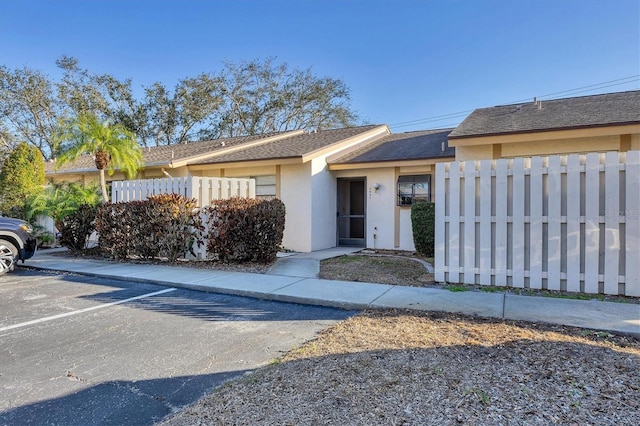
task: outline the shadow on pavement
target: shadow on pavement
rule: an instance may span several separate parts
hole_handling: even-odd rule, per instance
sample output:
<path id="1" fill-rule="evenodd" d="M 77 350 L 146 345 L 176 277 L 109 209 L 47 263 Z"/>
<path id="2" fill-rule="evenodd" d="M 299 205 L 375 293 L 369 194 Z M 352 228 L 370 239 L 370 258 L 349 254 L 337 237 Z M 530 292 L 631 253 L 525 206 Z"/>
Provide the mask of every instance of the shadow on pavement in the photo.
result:
<path id="1" fill-rule="evenodd" d="M 214 388 L 231 379 L 242 375 L 250 370 L 136 381 L 113 381 L 97 384 L 72 394 L 10 409 L 0 413 L 0 425 L 32 424 L 37 425 L 51 424 L 64 425 L 151 425 L 181 408 L 196 401 Z"/>

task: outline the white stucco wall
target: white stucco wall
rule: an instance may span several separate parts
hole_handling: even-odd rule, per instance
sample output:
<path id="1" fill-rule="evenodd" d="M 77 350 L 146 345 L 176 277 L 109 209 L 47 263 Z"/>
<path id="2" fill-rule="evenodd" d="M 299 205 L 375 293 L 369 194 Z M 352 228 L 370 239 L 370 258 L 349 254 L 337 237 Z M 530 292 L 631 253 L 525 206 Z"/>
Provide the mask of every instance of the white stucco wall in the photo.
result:
<path id="1" fill-rule="evenodd" d="M 312 246 L 312 251 L 335 247 L 336 244 L 337 183 L 335 175 L 327 170 L 325 156 L 311 160 L 311 176 L 312 198 L 311 206 L 312 222 L 313 226 L 311 230 Z"/>
<path id="2" fill-rule="evenodd" d="M 311 171 L 311 163 L 296 165 L 285 165 L 281 166 L 280 189 L 280 197 L 286 207 L 285 228 L 283 239 L 283 246 L 288 249 L 303 252 L 307 252 L 312 251 L 312 220 Z"/>
<path id="3" fill-rule="evenodd" d="M 390 249 L 394 249 L 395 187 L 393 167 L 383 169 L 349 170 L 335 172 L 337 177 L 342 178 L 351 178 L 364 177 L 366 180 L 366 246 L 369 248 Z M 377 191 L 373 187 L 376 182 L 380 185 Z"/>
<path id="4" fill-rule="evenodd" d="M 411 221 L 411 208 L 401 208 L 400 211 L 399 224 L 400 222 L 399 235 L 399 250 L 415 251 L 415 247 L 413 239 L 413 233 Z"/>

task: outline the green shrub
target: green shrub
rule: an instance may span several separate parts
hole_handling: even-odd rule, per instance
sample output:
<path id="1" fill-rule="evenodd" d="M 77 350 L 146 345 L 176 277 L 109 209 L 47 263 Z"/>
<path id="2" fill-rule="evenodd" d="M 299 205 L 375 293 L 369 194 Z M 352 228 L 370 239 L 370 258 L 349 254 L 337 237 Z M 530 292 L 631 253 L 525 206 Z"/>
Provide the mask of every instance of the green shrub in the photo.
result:
<path id="1" fill-rule="evenodd" d="M 117 203 L 105 203 L 99 209 L 96 225 L 99 235 L 99 246 L 107 254 L 118 259 L 123 259 L 129 256 L 136 256 L 146 259 L 165 257 L 170 261 L 174 261 L 178 258 L 185 255 L 195 244 L 199 244 L 198 233 L 200 226 L 199 214 L 194 210 L 197 205 L 196 200 L 187 198 L 174 194 L 164 194 L 150 197 L 146 200 Z"/>
<path id="2" fill-rule="evenodd" d="M 141 223 L 137 229 L 141 230 L 147 227 L 145 243 L 141 250 L 150 250 L 152 246 L 157 249 L 157 255 L 168 258 L 168 260 L 173 261 L 180 257 L 184 257 L 198 240 L 196 231 L 200 226 L 200 216 L 195 210 L 197 206 L 197 201 L 174 194 L 163 194 L 150 197 L 147 201 L 149 206 L 140 213 L 140 219 L 146 226 Z M 143 234 L 135 240 L 142 241 Z"/>
<path id="3" fill-rule="evenodd" d="M 52 182 L 39 193 L 27 199 L 27 219 L 31 221 L 35 220 L 38 216 L 43 215 L 51 217 L 58 226 L 66 216 L 74 212 L 82 205 L 86 205 L 97 206 L 101 201 L 97 186 L 93 185 L 86 186 L 75 183 L 61 182 L 60 183 Z"/>
<path id="4" fill-rule="evenodd" d="M 59 231 L 61 234 L 60 240 L 61 244 L 73 251 L 80 251 L 86 249 L 89 238 L 95 230 L 95 223 L 97 211 L 97 207 L 85 204 L 78 207 L 76 211 L 66 216 L 59 224 Z"/>
<path id="5" fill-rule="evenodd" d="M 44 161 L 42 154 L 37 148 L 22 141 L 9 155 L 4 162 L 0 171 L 0 211 L 6 216 L 17 217 L 23 219 L 27 219 L 27 211 L 26 200 L 42 191 L 42 188 L 45 182 Z"/>
<path id="6" fill-rule="evenodd" d="M 204 212 L 208 215 L 208 232 L 205 236 L 209 254 L 221 261 L 226 262 L 233 261 L 237 262 L 248 261 L 267 263 L 274 261 L 283 237 L 285 218 L 285 207 L 281 200 L 275 199 L 269 200 L 247 199 L 235 197 L 227 200 L 215 200 L 210 207 L 205 208 Z"/>
<path id="7" fill-rule="evenodd" d="M 95 225 L 99 236 L 98 243 L 99 248 L 106 254 L 116 259 L 126 259 L 132 246 L 131 239 L 132 217 L 130 203 L 106 203 L 99 206 L 97 212 Z"/>
<path id="8" fill-rule="evenodd" d="M 417 252 L 427 257 L 433 257 L 434 255 L 435 218 L 435 207 L 434 203 L 417 203 L 412 206 L 411 213 L 411 218 L 413 234 L 414 244 Z"/>

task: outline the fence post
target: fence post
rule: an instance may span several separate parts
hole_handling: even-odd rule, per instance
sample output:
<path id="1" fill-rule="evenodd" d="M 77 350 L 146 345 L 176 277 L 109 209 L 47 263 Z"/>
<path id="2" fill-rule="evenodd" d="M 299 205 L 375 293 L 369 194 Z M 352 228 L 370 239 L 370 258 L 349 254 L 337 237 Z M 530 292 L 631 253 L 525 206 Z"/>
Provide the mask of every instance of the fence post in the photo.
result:
<path id="1" fill-rule="evenodd" d="M 525 162 L 524 158 L 517 158 L 513 159 L 512 172 L 512 231 L 511 235 L 512 241 L 512 286 L 519 288 L 524 288 L 525 284 L 525 255 L 526 251 L 525 240 Z"/>
<path id="2" fill-rule="evenodd" d="M 600 199 L 600 171 L 599 154 L 595 153 L 589 153 L 586 157 L 585 200 L 585 245 L 584 249 L 585 265 L 585 287 L 584 291 L 588 293 L 598 293 L 599 289 L 599 272 L 600 232 L 599 228 L 600 218 L 600 211 L 599 207 Z"/>
<path id="3" fill-rule="evenodd" d="M 547 217 L 547 289 L 552 290 L 560 290 L 561 256 L 562 239 L 561 230 L 561 213 L 562 201 L 561 168 L 561 159 L 558 155 L 549 157 L 548 161 L 547 182 L 547 191 L 546 195 L 548 208 Z"/>
<path id="4" fill-rule="evenodd" d="M 445 237 L 446 233 L 447 219 L 445 216 L 445 208 L 449 195 L 446 189 L 446 175 L 451 163 L 437 163 L 435 177 L 436 195 L 437 199 L 435 205 L 435 213 L 436 217 L 435 224 L 435 245 L 434 249 L 435 263 L 435 280 L 438 282 L 445 282 L 446 278 L 445 273 L 445 262 L 446 258 L 447 242 Z"/>
<path id="5" fill-rule="evenodd" d="M 475 284 L 475 262 L 476 240 L 475 230 L 476 218 L 476 213 L 475 209 L 476 203 L 476 178 L 475 161 L 465 161 L 464 164 L 464 219 L 464 250 L 463 254 L 464 270 L 463 280 L 465 284 Z"/>
<path id="6" fill-rule="evenodd" d="M 570 292 L 581 292 L 581 222 L 580 217 L 584 215 L 581 212 L 581 199 L 584 195 L 586 191 L 581 184 L 582 169 L 580 156 L 576 154 L 568 155 L 567 162 L 567 192 L 566 197 L 567 210 L 566 214 L 567 220 L 566 261 L 567 265 L 566 280 L 566 290 Z"/>
<path id="7" fill-rule="evenodd" d="M 640 297 L 640 263 L 638 260 L 638 253 L 640 250 L 640 151 L 627 151 L 625 161 L 625 180 L 626 184 L 625 193 L 625 295 L 628 296 Z"/>

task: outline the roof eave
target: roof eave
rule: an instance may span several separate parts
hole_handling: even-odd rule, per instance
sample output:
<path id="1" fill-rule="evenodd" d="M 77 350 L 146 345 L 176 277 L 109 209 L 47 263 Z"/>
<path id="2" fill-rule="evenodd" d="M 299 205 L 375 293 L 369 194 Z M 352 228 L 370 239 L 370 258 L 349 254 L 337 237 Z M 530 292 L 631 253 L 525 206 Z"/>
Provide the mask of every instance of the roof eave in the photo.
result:
<path id="1" fill-rule="evenodd" d="M 295 130 L 259 139 L 253 142 L 243 143 L 226 148 L 220 149 L 215 152 L 196 155 L 179 159 L 180 160 L 172 161 L 166 165 L 168 168 L 175 168 L 185 166 L 191 163 L 202 161 L 208 159 L 250 148 L 299 135 L 304 133 L 304 130 Z"/>
<path id="2" fill-rule="evenodd" d="M 338 154 L 344 155 L 344 150 L 355 146 L 359 147 L 363 144 L 371 143 L 378 139 L 379 136 L 385 136 L 391 133 L 387 125 L 381 125 L 362 133 L 357 134 L 348 138 L 340 140 L 329 145 L 306 153 L 302 155 L 303 162 L 307 162 L 320 156 L 332 153 L 331 156 Z"/>
<path id="3" fill-rule="evenodd" d="M 328 165 L 329 170 L 335 171 L 340 170 L 367 169 L 376 168 L 402 167 L 411 166 L 424 166 L 434 164 L 440 162 L 446 162 L 455 160 L 455 156 L 450 156 L 446 157 L 433 157 L 418 159 L 394 160 L 359 162 L 333 163 Z"/>
<path id="4" fill-rule="evenodd" d="M 564 131 L 611 128 L 614 127 L 640 125 L 640 121 L 632 121 L 630 122 L 624 122 L 593 125 L 571 126 L 560 127 L 540 129 L 521 130 L 517 130 L 505 132 L 481 133 L 461 135 L 455 135 L 449 134 L 448 139 L 451 140 L 459 140 L 476 138 L 493 137 L 502 136 L 531 134 Z M 455 131 L 451 133 L 455 133 Z"/>

